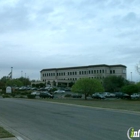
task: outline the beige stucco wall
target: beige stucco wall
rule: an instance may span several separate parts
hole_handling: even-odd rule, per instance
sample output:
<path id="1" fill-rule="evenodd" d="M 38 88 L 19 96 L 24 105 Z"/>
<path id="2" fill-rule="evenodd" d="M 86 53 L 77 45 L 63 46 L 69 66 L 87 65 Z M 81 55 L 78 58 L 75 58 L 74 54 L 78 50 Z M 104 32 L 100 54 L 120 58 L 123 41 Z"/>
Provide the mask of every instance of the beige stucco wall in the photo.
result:
<path id="1" fill-rule="evenodd" d="M 85 77 L 101 79 L 105 78 L 107 76 L 112 75 L 121 76 L 125 78 L 126 78 L 126 71 L 125 73 L 123 72 L 127 70 L 126 69 L 124 66 L 116 66 L 118 65 L 114 66 L 114 64 L 111 68 L 111 66 L 104 66 L 96 67 L 98 66 L 79 68 L 81 67 L 76 68 L 56 69 L 47 70 L 47 69 L 41 72 L 41 81 L 47 82 L 48 81 L 52 82 L 54 81 L 59 82 L 57 81 L 67 82 L 65 83 L 70 82 L 74 82 L 80 78 L 84 78 Z M 85 73 L 86 70 L 86 74 L 80 74 L 82 75 L 78 74 L 83 71 Z M 73 73 L 70 75 L 68 75 L 68 73 Z M 47 76 L 47 74 L 49 75 L 49 74 L 53 76 Z M 96 72 L 95 74 L 94 72 L 95 70 Z M 91 71 L 93 71 L 93 72 L 92 74 Z M 109 72 L 113 71 L 112 72 L 112 73 Z M 98 70 L 98 74 L 97 72 Z M 76 71 L 76 75 L 75 73 Z M 90 74 L 89 72 L 90 71 Z M 116 73 L 113 73 L 114 72 Z"/>

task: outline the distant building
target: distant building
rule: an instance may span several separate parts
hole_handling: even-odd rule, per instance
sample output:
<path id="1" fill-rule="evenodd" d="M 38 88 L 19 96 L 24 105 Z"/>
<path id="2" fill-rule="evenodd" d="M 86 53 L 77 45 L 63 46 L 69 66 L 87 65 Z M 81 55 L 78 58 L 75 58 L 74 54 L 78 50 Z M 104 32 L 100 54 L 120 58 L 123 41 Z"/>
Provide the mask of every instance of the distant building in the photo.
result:
<path id="1" fill-rule="evenodd" d="M 42 82 L 46 82 L 46 84 L 56 85 L 57 86 L 59 84 L 66 84 L 68 87 L 69 83 L 73 83 L 77 80 L 81 78 L 86 78 L 84 77 L 100 79 L 101 80 L 108 76 L 112 75 L 121 76 L 126 79 L 126 68 L 128 68 L 124 65 L 118 64 L 120 65 L 112 65 L 100 64 L 102 65 L 97 65 L 81 66 L 73 67 L 57 68 L 43 69 L 40 71 L 41 79 Z"/>

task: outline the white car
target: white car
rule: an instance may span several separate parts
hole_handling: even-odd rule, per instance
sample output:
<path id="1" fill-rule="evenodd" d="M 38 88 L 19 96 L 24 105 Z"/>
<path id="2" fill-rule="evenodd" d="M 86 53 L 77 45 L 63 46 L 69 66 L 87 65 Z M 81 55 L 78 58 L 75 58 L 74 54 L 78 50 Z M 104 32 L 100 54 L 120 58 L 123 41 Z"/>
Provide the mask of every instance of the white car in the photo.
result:
<path id="1" fill-rule="evenodd" d="M 54 91 L 54 93 L 65 93 L 65 91 L 63 90 L 58 90 Z"/>
<path id="2" fill-rule="evenodd" d="M 30 94 L 32 95 L 36 95 L 36 96 L 40 95 L 40 92 L 36 91 L 35 91 Z"/>
<path id="3" fill-rule="evenodd" d="M 131 96 L 132 99 L 136 98 L 134 99 L 140 98 L 140 94 L 136 93 L 133 93 Z"/>

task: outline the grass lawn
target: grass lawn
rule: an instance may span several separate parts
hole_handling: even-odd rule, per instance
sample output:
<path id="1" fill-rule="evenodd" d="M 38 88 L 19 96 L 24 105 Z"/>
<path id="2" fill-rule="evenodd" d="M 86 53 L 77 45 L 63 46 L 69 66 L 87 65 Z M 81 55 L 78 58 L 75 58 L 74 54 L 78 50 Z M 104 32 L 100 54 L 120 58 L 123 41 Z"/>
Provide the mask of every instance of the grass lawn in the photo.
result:
<path id="1" fill-rule="evenodd" d="M 13 135 L 4 129 L 5 128 L 0 127 L 0 138 L 5 138 L 14 137 L 14 135 Z"/>
<path id="2" fill-rule="evenodd" d="M 44 99 L 47 101 L 55 102 L 64 103 L 73 104 L 86 106 L 95 107 L 107 108 L 116 109 L 128 110 L 132 111 L 136 111 L 140 112 L 140 100 L 95 100 L 91 99 L 93 100 L 76 99 Z"/>

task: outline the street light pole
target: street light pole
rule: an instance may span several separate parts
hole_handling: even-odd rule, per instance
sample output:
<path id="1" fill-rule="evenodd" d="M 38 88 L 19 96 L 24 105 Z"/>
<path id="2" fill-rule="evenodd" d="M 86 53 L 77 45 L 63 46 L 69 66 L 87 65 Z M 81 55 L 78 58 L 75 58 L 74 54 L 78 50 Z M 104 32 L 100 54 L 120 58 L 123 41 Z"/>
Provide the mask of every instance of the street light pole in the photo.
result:
<path id="1" fill-rule="evenodd" d="M 131 83 L 132 81 L 132 71 L 131 73 Z"/>
<path id="2" fill-rule="evenodd" d="M 136 69 L 139 75 L 140 75 L 140 61 L 139 64 L 136 65 Z"/>
<path id="3" fill-rule="evenodd" d="M 22 75 L 23 71 L 21 71 L 21 77 L 23 77 L 23 73 Z"/>

